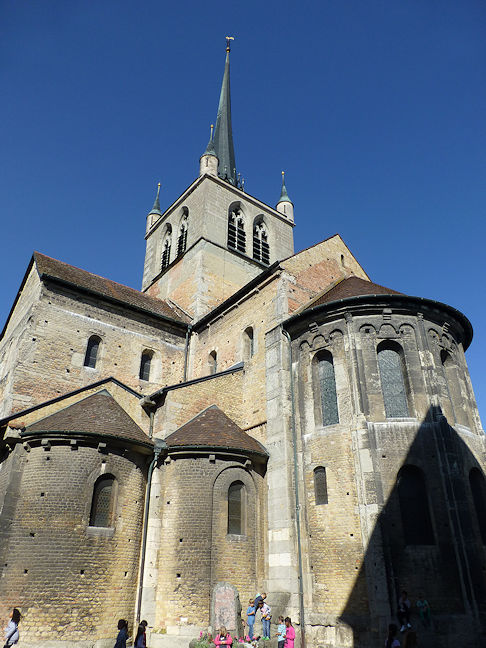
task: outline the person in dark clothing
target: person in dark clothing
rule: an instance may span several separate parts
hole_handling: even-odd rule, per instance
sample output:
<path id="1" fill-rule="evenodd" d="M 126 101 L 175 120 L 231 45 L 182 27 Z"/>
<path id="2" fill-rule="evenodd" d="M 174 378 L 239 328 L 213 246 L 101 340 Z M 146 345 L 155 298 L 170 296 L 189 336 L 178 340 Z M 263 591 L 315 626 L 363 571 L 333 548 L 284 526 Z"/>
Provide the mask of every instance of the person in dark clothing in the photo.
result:
<path id="1" fill-rule="evenodd" d="M 124 619 L 120 619 L 117 626 L 118 630 L 119 630 L 114 648 L 126 648 L 126 642 L 128 638 L 128 622 Z"/>
<path id="2" fill-rule="evenodd" d="M 407 628 L 411 628 L 410 619 L 410 614 L 411 604 L 408 598 L 407 591 L 403 590 L 400 597 L 398 601 L 398 609 L 397 614 L 398 620 L 401 626 L 400 632 L 404 632 Z"/>

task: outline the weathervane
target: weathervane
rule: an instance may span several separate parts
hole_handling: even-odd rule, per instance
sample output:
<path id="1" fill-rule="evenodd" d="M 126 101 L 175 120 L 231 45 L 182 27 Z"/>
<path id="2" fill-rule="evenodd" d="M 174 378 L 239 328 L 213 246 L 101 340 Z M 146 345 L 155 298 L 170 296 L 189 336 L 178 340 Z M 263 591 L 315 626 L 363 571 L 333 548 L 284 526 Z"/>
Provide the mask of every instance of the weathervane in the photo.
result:
<path id="1" fill-rule="evenodd" d="M 226 52 L 230 52 L 230 41 L 235 39 L 231 36 L 226 36 Z"/>

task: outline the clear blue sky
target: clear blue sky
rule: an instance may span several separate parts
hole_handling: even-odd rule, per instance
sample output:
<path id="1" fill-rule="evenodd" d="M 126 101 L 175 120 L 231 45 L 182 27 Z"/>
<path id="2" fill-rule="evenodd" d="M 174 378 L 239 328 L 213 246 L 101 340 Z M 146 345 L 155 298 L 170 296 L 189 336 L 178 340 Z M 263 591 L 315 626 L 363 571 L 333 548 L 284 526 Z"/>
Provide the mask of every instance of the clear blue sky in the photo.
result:
<path id="1" fill-rule="evenodd" d="M 99 0 L 90 3 L 71 0 L 0 0 L 0 152 L 0 207 L 2 215 L 0 317 L 4 322 L 34 249 L 139 289 L 143 267 L 145 217 L 152 204 L 157 180 L 162 180 L 161 207 L 167 207 L 197 176 L 198 160 L 207 143 L 210 123 L 215 119 L 224 61 L 225 34 L 236 36 L 232 52 L 232 105 L 237 167 L 245 177 L 247 191 L 273 206 L 279 197 L 280 171 L 285 168 L 289 193 L 294 202 L 296 251 L 338 231 L 374 281 L 406 293 L 441 300 L 465 312 L 475 328 L 475 337 L 467 357 L 483 419 L 486 414 L 486 328 L 484 297 L 485 263 L 486 87 L 486 3 L 482 0 L 323 0 L 312 2 L 183 2 Z"/>

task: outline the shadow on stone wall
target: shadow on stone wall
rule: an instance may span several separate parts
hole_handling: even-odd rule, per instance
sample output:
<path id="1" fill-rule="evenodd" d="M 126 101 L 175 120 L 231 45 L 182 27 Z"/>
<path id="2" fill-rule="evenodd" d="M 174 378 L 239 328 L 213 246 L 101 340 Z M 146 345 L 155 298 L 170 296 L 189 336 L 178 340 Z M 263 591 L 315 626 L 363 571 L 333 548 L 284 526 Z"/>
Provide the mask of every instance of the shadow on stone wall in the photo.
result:
<path id="1" fill-rule="evenodd" d="M 404 589 L 408 592 L 413 608 L 420 593 L 424 594 L 431 606 L 433 618 L 433 630 L 427 631 L 420 627 L 418 615 L 412 615 L 412 623 L 417 630 L 421 646 L 430 646 L 434 648 L 475 648 L 486 643 L 486 549 L 483 545 L 469 479 L 470 469 L 477 468 L 484 482 L 484 473 L 475 456 L 442 414 L 440 408 L 431 408 L 417 432 L 402 466 L 415 466 L 423 470 L 433 535 L 428 544 L 407 544 L 404 536 L 416 533 L 423 540 L 427 535 L 426 522 L 417 510 L 416 529 L 404 529 L 400 504 L 400 496 L 403 503 L 403 481 L 399 493 L 398 474 L 388 500 L 379 506 L 381 510 L 370 538 L 363 563 L 357 574 L 354 588 L 339 621 L 352 630 L 355 646 L 362 648 L 375 648 L 384 644 L 389 622 L 397 622 L 396 611 L 399 594 Z M 370 442 L 376 472 L 380 450 L 376 446 L 373 430 L 370 429 Z M 474 435 L 480 457 L 484 451 L 481 440 Z M 486 498 L 483 484 L 481 497 Z"/>

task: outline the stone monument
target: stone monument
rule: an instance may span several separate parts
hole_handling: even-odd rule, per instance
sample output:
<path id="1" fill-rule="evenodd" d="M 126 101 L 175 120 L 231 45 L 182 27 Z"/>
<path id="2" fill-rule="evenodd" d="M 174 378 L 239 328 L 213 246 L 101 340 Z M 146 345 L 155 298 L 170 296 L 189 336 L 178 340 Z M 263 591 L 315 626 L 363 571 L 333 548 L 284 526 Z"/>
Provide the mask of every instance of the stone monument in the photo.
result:
<path id="1" fill-rule="evenodd" d="M 241 616 L 241 605 L 238 590 L 231 584 L 224 582 L 219 582 L 213 587 L 211 605 L 211 626 L 215 637 L 221 626 L 225 626 L 232 636 L 241 637 L 243 634 L 243 626 Z"/>

